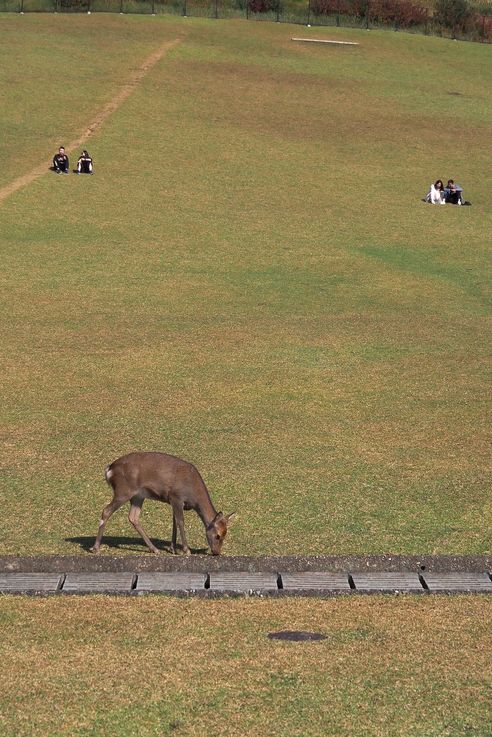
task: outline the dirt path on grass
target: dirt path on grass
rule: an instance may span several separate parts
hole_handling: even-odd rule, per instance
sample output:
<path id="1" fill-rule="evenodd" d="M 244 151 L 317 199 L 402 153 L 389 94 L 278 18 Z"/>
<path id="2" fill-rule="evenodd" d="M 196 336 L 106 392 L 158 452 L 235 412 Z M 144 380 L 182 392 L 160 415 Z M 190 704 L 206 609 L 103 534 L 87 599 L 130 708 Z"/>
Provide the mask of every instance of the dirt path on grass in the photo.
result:
<path id="1" fill-rule="evenodd" d="M 65 148 L 68 153 L 83 146 L 90 137 L 94 135 L 111 114 L 115 112 L 132 93 L 144 77 L 157 63 L 165 54 L 181 42 L 181 38 L 171 41 L 167 41 L 148 57 L 143 63 L 131 76 L 127 82 L 120 90 L 99 112 L 95 114 L 93 120 L 79 137 L 68 144 Z M 9 184 L 0 189 L 0 203 L 12 194 L 21 188 L 28 185 L 47 172 L 52 163 L 51 159 L 39 165 L 29 172 L 17 178 Z"/>

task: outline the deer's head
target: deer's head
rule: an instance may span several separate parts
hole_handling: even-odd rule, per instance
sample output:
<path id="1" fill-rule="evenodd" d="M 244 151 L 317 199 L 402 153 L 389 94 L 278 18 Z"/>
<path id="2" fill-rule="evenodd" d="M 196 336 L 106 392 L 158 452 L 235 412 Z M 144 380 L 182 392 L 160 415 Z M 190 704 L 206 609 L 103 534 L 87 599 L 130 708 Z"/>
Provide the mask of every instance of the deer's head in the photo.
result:
<path id="1" fill-rule="evenodd" d="M 221 551 L 223 543 L 227 533 L 228 526 L 233 520 L 235 516 L 235 512 L 225 516 L 222 512 L 219 512 L 208 526 L 207 525 L 206 532 L 207 540 L 213 555 L 219 555 Z"/>

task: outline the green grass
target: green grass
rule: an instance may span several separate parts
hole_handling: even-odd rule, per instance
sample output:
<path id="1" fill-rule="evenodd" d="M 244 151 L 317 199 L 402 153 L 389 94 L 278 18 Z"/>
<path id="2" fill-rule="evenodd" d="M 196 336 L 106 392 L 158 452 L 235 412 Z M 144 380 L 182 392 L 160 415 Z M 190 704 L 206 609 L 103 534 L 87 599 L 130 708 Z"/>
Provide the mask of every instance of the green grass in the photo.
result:
<path id="1" fill-rule="evenodd" d="M 166 40 L 180 39 L 86 145 L 96 162 L 94 178 L 42 176 L 0 203 L 2 271 L 2 501 L 4 509 L 0 554 L 79 553 L 95 534 L 100 510 L 110 496 L 101 476 L 105 464 L 131 449 L 158 449 L 186 458 L 199 467 L 219 508 L 240 513 L 225 547 L 230 554 L 437 553 L 491 553 L 485 399 L 487 395 L 490 286 L 487 244 L 491 228 L 490 47 L 415 36 L 330 28 L 329 36 L 361 42 L 359 48 L 323 48 L 292 44 L 289 26 L 161 17 L 0 15 L 0 126 L 0 189 L 49 158 L 60 144 L 76 139 L 147 57 Z M 419 201 L 436 177 L 458 179 L 474 206 L 433 208 Z M 170 539 L 170 509 L 148 504 L 143 523 L 153 537 Z M 108 536 L 129 536 L 129 543 L 106 551 L 142 551 L 122 511 L 108 524 Z M 189 514 L 190 544 L 202 548 L 204 537 L 199 522 Z"/>
<path id="2" fill-rule="evenodd" d="M 324 600 L 175 600 L 168 598 L 69 597 L 45 599 L 0 597 L 3 662 L 9 664 L 0 671 L 0 722 L 4 737 L 141 737 L 196 736 L 219 732 L 227 737 L 292 737 L 488 737 L 492 731 L 490 707 L 490 597 L 367 597 Z M 325 641 L 298 643 L 267 640 L 268 632 L 296 629 L 325 633 Z"/>

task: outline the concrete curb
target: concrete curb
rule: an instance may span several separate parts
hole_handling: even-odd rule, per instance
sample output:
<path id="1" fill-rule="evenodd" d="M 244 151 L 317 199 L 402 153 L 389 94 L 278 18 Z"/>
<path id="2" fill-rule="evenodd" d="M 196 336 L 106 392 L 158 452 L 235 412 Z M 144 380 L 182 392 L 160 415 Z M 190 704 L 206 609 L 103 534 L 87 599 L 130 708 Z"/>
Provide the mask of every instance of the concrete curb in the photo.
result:
<path id="1" fill-rule="evenodd" d="M 160 555 L 124 555 L 118 556 L 102 554 L 97 555 L 89 554 L 70 556 L 0 556 L 0 573 L 15 572 L 33 573 L 38 572 L 52 573 L 61 572 L 173 572 L 206 573 L 218 571 L 225 572 L 255 572 L 274 573 L 281 571 L 288 573 L 303 572 L 393 572 L 414 571 L 420 573 L 424 571 L 439 573 L 492 571 L 492 555 L 479 556 L 433 555 L 408 556 L 391 554 L 360 556 L 349 555 L 329 556 L 224 556 L 214 557 L 210 555 L 174 556 L 164 553 Z"/>

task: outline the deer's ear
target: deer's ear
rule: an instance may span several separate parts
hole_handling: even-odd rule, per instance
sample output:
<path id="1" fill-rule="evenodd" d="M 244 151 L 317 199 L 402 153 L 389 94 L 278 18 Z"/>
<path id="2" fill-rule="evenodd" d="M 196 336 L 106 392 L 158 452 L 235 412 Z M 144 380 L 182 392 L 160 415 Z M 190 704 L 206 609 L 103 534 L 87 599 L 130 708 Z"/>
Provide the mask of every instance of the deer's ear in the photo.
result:
<path id="1" fill-rule="evenodd" d="M 228 525 L 232 524 L 236 519 L 237 518 L 237 514 L 234 512 L 226 516 L 225 518 Z"/>

